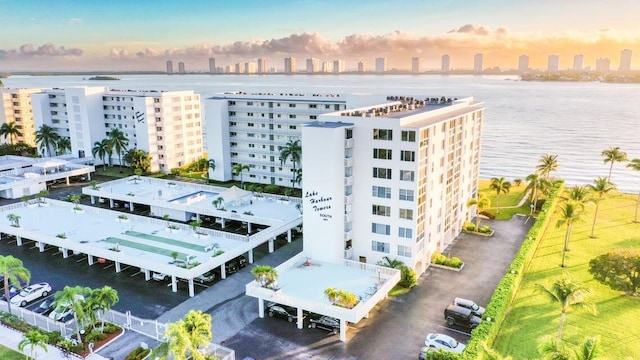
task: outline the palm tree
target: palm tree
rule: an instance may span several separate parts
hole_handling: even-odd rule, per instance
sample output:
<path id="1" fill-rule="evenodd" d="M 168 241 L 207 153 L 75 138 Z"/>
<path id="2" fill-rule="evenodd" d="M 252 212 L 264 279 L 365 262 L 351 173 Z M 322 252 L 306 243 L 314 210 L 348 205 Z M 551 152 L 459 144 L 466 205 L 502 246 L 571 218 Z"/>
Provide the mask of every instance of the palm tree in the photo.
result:
<path id="1" fill-rule="evenodd" d="M 216 209 L 216 210 L 220 210 L 220 208 L 224 206 L 224 198 L 220 197 L 218 197 L 212 201 L 212 205 L 214 205 Z"/>
<path id="2" fill-rule="evenodd" d="M 632 159 L 627 165 L 627 167 L 634 171 L 640 171 L 640 158 L 635 158 L 637 159 Z M 640 192 L 639 190 L 638 197 L 636 203 L 636 207 L 635 211 L 634 222 L 637 223 L 638 221 L 638 211 L 640 204 Z"/>
<path id="3" fill-rule="evenodd" d="M 501 193 L 505 193 L 505 194 L 509 193 L 511 187 L 511 183 L 507 181 L 506 181 L 505 177 L 501 177 L 499 178 L 492 178 L 491 180 L 490 189 L 495 190 L 497 195 L 496 202 L 497 207 L 496 208 L 496 213 L 499 213 L 499 201 Z"/>
<path id="4" fill-rule="evenodd" d="M 110 144 L 108 139 L 104 139 L 101 141 L 95 142 L 92 151 L 93 156 L 103 161 L 103 169 L 106 170 L 106 163 L 107 163 L 106 159 L 110 158 L 112 154 L 112 148 Z"/>
<path id="5" fill-rule="evenodd" d="M 79 203 L 82 197 L 82 195 L 78 194 L 73 194 L 69 195 L 69 200 L 75 204 L 74 208 L 74 212 L 76 210 L 80 210 Z"/>
<path id="6" fill-rule="evenodd" d="M 5 299 L 10 299 L 9 289 L 11 285 L 21 288 L 21 283 L 30 281 L 31 277 L 30 271 L 23 266 L 23 262 L 21 260 L 10 255 L 4 256 L 0 255 L 0 274 L 3 278 L 3 282 Z M 11 314 L 11 306 L 10 301 L 7 301 L 8 312 Z"/>
<path id="7" fill-rule="evenodd" d="M 565 267 L 565 255 L 568 250 L 569 252 L 569 242 L 572 230 L 573 223 L 577 222 L 582 221 L 582 213 L 580 205 L 573 201 L 566 201 L 563 205 L 559 207 L 559 218 L 556 223 L 556 227 L 558 228 L 566 224 L 567 227 L 562 255 L 562 260 L 561 267 Z"/>
<path id="8" fill-rule="evenodd" d="M 302 181 L 303 177 L 302 176 L 302 170 L 303 169 L 299 168 L 294 171 L 294 185 L 296 184 L 300 185 Z M 295 186 L 294 187 L 295 189 Z"/>
<path id="9" fill-rule="evenodd" d="M 602 151 L 601 156 L 604 156 L 604 164 L 610 163 L 609 176 L 608 174 L 607 180 L 610 181 L 611 177 L 612 169 L 615 162 L 622 162 L 627 161 L 627 155 L 625 152 L 621 151 L 619 147 L 612 147 Z"/>
<path id="10" fill-rule="evenodd" d="M 300 140 L 291 140 L 280 150 L 280 161 L 283 166 L 290 158 L 293 164 L 292 175 L 292 187 L 296 188 L 295 187 L 296 165 L 300 163 L 301 159 L 301 153 L 302 149 L 300 144 Z"/>
<path id="11" fill-rule="evenodd" d="M 37 359 L 37 348 L 40 347 L 46 352 L 48 351 L 46 344 L 49 339 L 47 335 L 43 333 L 38 329 L 34 329 L 36 330 L 31 330 L 23 334 L 23 338 L 18 345 L 18 349 L 24 353 L 24 347 L 30 347 L 31 353 L 30 357 L 35 360 Z"/>
<path id="12" fill-rule="evenodd" d="M 601 351 L 599 343 L 599 336 L 594 336 L 592 337 L 587 337 L 579 347 L 574 348 L 575 358 L 577 360 L 593 360 L 597 359 Z"/>
<path id="13" fill-rule="evenodd" d="M 384 256 L 381 261 L 377 262 L 377 265 L 390 268 L 397 269 L 401 269 L 399 268 L 405 265 L 402 261 L 401 261 L 397 259 L 392 259 L 388 256 Z"/>
<path id="14" fill-rule="evenodd" d="M 476 229 L 479 229 L 480 225 L 480 214 L 490 207 L 491 203 L 489 196 L 485 193 L 480 193 L 477 198 L 470 199 L 467 203 L 467 208 L 471 207 L 475 205 L 476 207 Z"/>
<path id="15" fill-rule="evenodd" d="M 263 287 L 268 287 L 274 283 L 277 279 L 278 275 L 277 271 L 272 267 L 267 265 L 256 265 L 251 271 L 255 278 L 258 283 Z"/>
<path id="16" fill-rule="evenodd" d="M 553 172 L 557 170 L 559 166 L 557 159 L 558 155 L 545 154 L 540 157 L 538 162 L 538 166 L 536 167 L 537 171 L 543 178 L 548 180 L 551 172 Z"/>
<path id="17" fill-rule="evenodd" d="M 514 178 L 513 184 L 517 187 L 521 186 L 523 181 L 521 178 L 516 178 L 515 180 Z"/>
<path id="18" fill-rule="evenodd" d="M 13 214 L 9 214 L 8 213 L 7 218 L 12 224 L 12 226 L 16 227 L 20 227 L 20 223 L 19 222 L 21 217 L 19 215 Z"/>
<path id="19" fill-rule="evenodd" d="M 250 169 L 249 165 L 240 163 L 235 163 L 232 168 L 232 172 L 237 176 L 239 175 L 241 179 L 241 188 L 244 188 L 243 176 L 243 172 L 244 170 L 249 171 Z"/>
<path id="20" fill-rule="evenodd" d="M 50 157 L 52 156 L 52 152 L 51 147 L 55 148 L 58 140 L 60 137 L 58 133 L 51 127 L 45 124 L 43 124 L 36 132 L 36 143 L 39 144 L 40 150 L 44 153 L 46 149 L 46 154 Z"/>
<path id="21" fill-rule="evenodd" d="M 62 154 L 66 154 L 71 151 L 72 148 L 70 138 L 66 137 L 60 137 L 56 144 L 57 152 L 58 155 Z"/>
<path id="22" fill-rule="evenodd" d="M 112 129 L 109 133 L 108 142 L 112 150 L 118 155 L 120 167 L 124 166 L 123 165 L 122 160 L 122 153 L 126 151 L 129 141 L 125 134 L 121 130 L 117 129 Z"/>
<path id="23" fill-rule="evenodd" d="M 184 318 L 174 323 L 168 324 L 165 334 L 167 341 L 156 350 L 162 355 L 172 355 L 174 360 L 185 360 L 189 359 L 200 360 L 206 359 L 199 349 L 210 342 L 212 338 L 211 327 L 211 315 L 198 311 L 191 310 L 186 314 Z"/>
<path id="24" fill-rule="evenodd" d="M 548 335 L 541 338 L 538 343 L 537 349 L 543 356 L 542 360 L 572 360 L 570 352 L 565 345 L 553 338 L 553 336 Z"/>
<path id="25" fill-rule="evenodd" d="M 95 312 L 100 312 L 102 316 L 103 313 L 107 311 L 111 310 L 112 306 L 116 304 L 119 300 L 117 291 L 109 286 L 106 285 L 101 288 L 92 290 L 89 298 L 88 302 L 92 317 L 95 316 Z M 101 328 L 104 329 L 104 319 L 102 319 Z"/>
<path id="26" fill-rule="evenodd" d="M 548 288 L 540 284 L 536 284 L 536 290 L 541 292 L 547 296 L 552 303 L 560 303 L 561 307 L 561 316 L 559 328 L 557 336 L 557 343 L 561 341 L 563 326 L 566 318 L 566 314 L 569 309 L 573 307 L 578 307 L 587 311 L 593 314 L 597 313 L 594 305 L 586 300 L 585 299 L 592 292 L 590 288 L 585 287 L 577 283 L 572 281 L 568 273 L 565 273 L 563 277 L 555 280 L 552 284 L 550 288 Z"/>
<path id="27" fill-rule="evenodd" d="M 14 143 L 15 138 L 23 135 L 22 133 L 15 123 L 16 122 L 10 122 L 8 123 L 3 123 L 0 127 L 0 136 L 3 136 L 5 140 L 9 137 L 10 143 L 12 146 Z"/>
<path id="28" fill-rule="evenodd" d="M 608 193 L 616 190 L 616 186 L 608 180 L 609 179 L 604 177 L 600 177 L 595 179 L 593 184 L 588 185 L 588 187 L 597 197 L 596 202 L 596 208 L 590 236 L 592 238 L 594 238 L 594 231 L 600 202 Z"/>
<path id="29" fill-rule="evenodd" d="M 81 343 L 82 341 L 80 334 L 81 327 L 84 327 L 84 321 L 88 318 L 87 299 L 91 294 L 92 290 L 88 287 L 76 286 L 73 287 L 69 286 L 65 286 L 62 291 L 57 291 L 54 296 L 54 307 L 63 306 L 67 306 L 73 310 L 74 319 L 76 324 L 77 337 L 77 341 Z"/>
<path id="30" fill-rule="evenodd" d="M 592 192 L 591 194 L 591 189 L 587 186 L 576 185 L 568 190 L 566 196 L 562 197 L 566 201 L 573 201 L 581 207 L 581 210 L 584 210 L 585 205 L 593 202 L 591 198 Z"/>

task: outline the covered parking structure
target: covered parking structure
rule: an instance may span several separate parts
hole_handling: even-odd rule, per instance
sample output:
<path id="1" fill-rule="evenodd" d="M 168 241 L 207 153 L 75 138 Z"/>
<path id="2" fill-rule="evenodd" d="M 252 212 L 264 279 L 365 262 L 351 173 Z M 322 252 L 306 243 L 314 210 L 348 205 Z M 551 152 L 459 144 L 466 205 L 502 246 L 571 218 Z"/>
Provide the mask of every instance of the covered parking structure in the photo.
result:
<path id="1" fill-rule="evenodd" d="M 171 277 L 172 291 L 176 292 L 178 278 L 188 281 L 189 296 L 194 296 L 194 278 L 219 266 L 221 275 L 225 279 L 225 264 L 240 255 L 248 253 L 249 262 L 253 262 L 253 249 L 271 238 L 277 232 L 300 222 L 299 218 L 262 231 L 252 236 L 242 235 L 202 228 L 192 228 L 188 225 L 88 206 L 78 206 L 71 203 L 45 198 L 43 202 L 29 203 L 21 202 L 0 207 L 0 233 L 15 236 L 19 247 L 27 240 L 33 240 L 42 253 L 48 245 L 56 247 L 65 259 L 71 254 L 86 254 L 88 265 L 92 265 L 96 262 L 113 261 L 116 272 L 121 272 L 123 264 L 138 267 L 145 275 L 145 280 L 150 280 L 153 272 L 165 274 Z"/>
<path id="2" fill-rule="evenodd" d="M 255 280 L 246 285 L 246 295 L 258 298 L 259 312 L 259 317 L 263 318 L 265 310 L 265 301 L 273 302 L 297 308 L 297 325 L 299 329 L 303 329 L 303 310 L 335 318 L 340 321 L 340 341 L 346 341 L 347 322 L 356 323 L 368 316 L 375 305 L 386 298 L 388 293 L 400 280 L 400 270 L 364 263 L 357 262 L 346 259 L 338 259 L 334 262 L 323 261 L 311 258 L 304 251 L 275 268 L 278 275 L 277 286 L 273 289 L 262 287 L 260 283 Z M 356 306 L 350 309 L 334 305 L 326 298 L 324 291 L 329 287 L 337 289 L 349 291 L 357 296 L 359 301 Z"/>

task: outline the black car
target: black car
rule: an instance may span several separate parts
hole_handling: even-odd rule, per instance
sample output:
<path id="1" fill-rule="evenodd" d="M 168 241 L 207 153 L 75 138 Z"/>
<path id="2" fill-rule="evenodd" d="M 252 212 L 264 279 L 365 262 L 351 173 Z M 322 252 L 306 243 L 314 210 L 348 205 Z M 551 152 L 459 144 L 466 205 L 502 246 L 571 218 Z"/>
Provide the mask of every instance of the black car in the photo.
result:
<path id="1" fill-rule="evenodd" d="M 231 274 L 236 272 L 240 270 L 242 268 L 246 266 L 247 262 L 245 255 L 241 255 L 229 261 L 225 264 L 225 270 L 227 274 Z"/>
<path id="2" fill-rule="evenodd" d="M 335 318 L 327 316 L 316 316 L 310 318 L 309 323 L 310 321 L 309 328 L 317 328 L 329 331 L 337 335 L 340 331 L 340 321 Z"/>
<path id="3" fill-rule="evenodd" d="M 472 310 L 460 306 L 454 305 L 449 305 L 444 311 L 444 317 L 447 322 L 448 326 L 457 325 L 467 327 L 473 329 L 480 324 L 481 320 L 478 316 L 475 316 Z"/>
<path id="4" fill-rule="evenodd" d="M 46 299 L 40 303 L 40 305 L 34 309 L 32 310 L 36 313 L 38 313 L 42 315 L 47 315 L 53 310 L 54 306 L 53 307 L 54 301 L 55 301 L 53 297 L 49 297 L 51 298 Z"/>
<path id="5" fill-rule="evenodd" d="M 272 303 L 267 306 L 267 312 L 269 317 L 279 317 L 285 319 L 289 322 L 293 322 L 297 320 L 297 311 L 295 308 L 275 303 Z"/>

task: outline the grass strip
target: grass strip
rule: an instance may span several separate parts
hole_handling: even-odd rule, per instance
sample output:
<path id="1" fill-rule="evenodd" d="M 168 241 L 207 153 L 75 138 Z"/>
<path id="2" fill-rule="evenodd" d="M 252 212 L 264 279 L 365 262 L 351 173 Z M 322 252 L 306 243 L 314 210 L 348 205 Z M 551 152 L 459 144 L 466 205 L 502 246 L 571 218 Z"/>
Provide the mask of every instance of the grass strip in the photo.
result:
<path id="1" fill-rule="evenodd" d="M 203 246 L 186 242 L 167 238 L 162 237 L 135 231 L 125 231 L 124 234 L 130 236 L 152 241 L 158 242 L 174 246 L 181 247 L 196 251 L 205 252 L 205 247 Z"/>
<path id="2" fill-rule="evenodd" d="M 110 243 L 115 244 L 148 252 L 166 256 L 171 257 L 174 251 L 166 249 L 156 247 L 148 245 L 113 237 L 108 237 L 102 241 Z M 178 259 L 186 261 L 187 254 L 179 252 L 177 252 L 178 254 L 177 260 Z"/>

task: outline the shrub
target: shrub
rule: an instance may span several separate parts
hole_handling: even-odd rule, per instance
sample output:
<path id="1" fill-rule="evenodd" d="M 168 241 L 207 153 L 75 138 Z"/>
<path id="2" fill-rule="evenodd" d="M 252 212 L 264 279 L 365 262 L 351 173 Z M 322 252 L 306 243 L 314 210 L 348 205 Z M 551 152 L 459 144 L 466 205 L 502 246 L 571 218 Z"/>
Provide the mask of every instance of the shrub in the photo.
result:
<path id="1" fill-rule="evenodd" d="M 269 184 L 264 187 L 264 192 L 270 193 L 273 194 L 279 194 L 280 192 L 280 186 L 276 185 Z"/>
<path id="2" fill-rule="evenodd" d="M 140 346 L 136 348 L 126 356 L 125 360 L 141 360 L 151 352 L 151 349 L 147 348 L 146 349 Z"/>
<path id="3" fill-rule="evenodd" d="M 85 340 L 85 342 L 89 343 L 92 342 L 96 343 L 103 340 L 107 338 L 107 334 L 101 333 L 99 329 L 93 329 L 90 333 L 86 335 Z"/>
<path id="4" fill-rule="evenodd" d="M 57 344 L 64 339 L 60 331 L 50 331 L 52 332 L 47 332 L 46 334 L 48 338 L 47 343 L 51 345 L 55 345 Z"/>
<path id="5" fill-rule="evenodd" d="M 439 264 L 437 265 L 442 265 L 455 268 L 461 268 L 463 264 L 462 260 L 458 257 L 454 257 L 450 258 L 444 255 L 439 252 L 435 252 L 432 256 L 432 263 Z"/>
<path id="6" fill-rule="evenodd" d="M 467 231 L 475 231 L 476 227 L 475 224 L 474 224 L 470 222 L 465 222 L 463 226 Z"/>
<path id="7" fill-rule="evenodd" d="M 417 285 L 417 277 L 415 271 L 411 268 L 405 265 L 400 266 L 401 274 L 401 278 L 399 284 L 401 286 L 405 288 L 411 288 Z"/>
<path id="8" fill-rule="evenodd" d="M 103 331 L 104 333 L 108 334 L 112 334 L 118 332 L 120 329 L 120 327 L 114 324 L 110 323 L 105 323 L 105 325 Z"/>
<path id="9" fill-rule="evenodd" d="M 490 227 L 485 225 L 486 226 L 481 226 L 478 231 L 481 233 L 482 233 L 486 234 L 491 233 L 491 229 Z"/>

